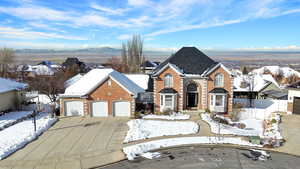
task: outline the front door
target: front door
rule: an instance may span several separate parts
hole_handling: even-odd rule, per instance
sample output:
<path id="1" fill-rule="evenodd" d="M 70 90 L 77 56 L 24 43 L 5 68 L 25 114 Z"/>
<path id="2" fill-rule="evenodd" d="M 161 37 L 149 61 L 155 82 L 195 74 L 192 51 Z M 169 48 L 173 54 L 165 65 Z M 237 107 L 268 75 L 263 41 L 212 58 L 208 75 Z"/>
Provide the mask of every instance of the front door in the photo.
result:
<path id="1" fill-rule="evenodd" d="M 197 107 L 198 99 L 198 93 L 187 93 L 187 107 L 191 108 L 196 107 Z"/>

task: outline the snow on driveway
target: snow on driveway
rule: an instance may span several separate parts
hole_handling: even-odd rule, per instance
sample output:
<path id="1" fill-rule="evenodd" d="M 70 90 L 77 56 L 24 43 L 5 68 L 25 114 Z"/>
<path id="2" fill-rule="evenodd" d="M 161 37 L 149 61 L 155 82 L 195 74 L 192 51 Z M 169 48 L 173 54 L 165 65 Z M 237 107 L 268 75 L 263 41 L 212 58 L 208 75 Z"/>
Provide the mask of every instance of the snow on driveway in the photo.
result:
<path id="1" fill-rule="evenodd" d="M 34 126 L 32 120 L 33 119 L 28 119 L 22 122 L 16 124 L 5 129 L 1 131 L 0 132 L 0 160 L 6 157 L 12 153 L 23 147 L 28 143 L 32 141 L 37 138 L 40 134 L 47 130 L 47 129 L 58 119 L 49 117 L 49 115 L 45 113 L 41 113 L 37 118 L 36 120 L 37 126 L 37 130 L 38 131 L 34 132 Z"/>
<path id="2" fill-rule="evenodd" d="M 262 127 L 262 121 L 256 120 L 255 119 L 248 121 L 250 120 L 246 120 L 244 121 L 247 129 L 242 129 L 228 125 L 222 124 L 217 122 L 212 119 L 211 120 L 210 114 L 206 113 L 202 113 L 201 116 L 202 119 L 210 125 L 211 132 L 217 134 L 230 134 L 240 136 L 258 136 L 262 135 L 263 130 Z M 251 123 L 254 121 L 255 121 L 255 123 Z M 251 128 L 251 127 L 255 127 L 256 128 Z M 260 121 L 260 126 L 259 124 Z M 249 128 L 247 127 L 250 126 Z"/>
<path id="3" fill-rule="evenodd" d="M 5 114 L 1 116 L 0 117 L 0 129 L 3 128 L 3 127 L 8 125 L 14 123 L 20 119 L 24 118 L 30 115 L 31 113 L 32 115 L 32 111 L 18 111 L 14 112 L 10 112 Z"/>
<path id="4" fill-rule="evenodd" d="M 169 115 L 157 115 L 151 114 L 143 116 L 143 119 L 157 119 L 172 120 L 186 120 L 190 119 L 190 115 L 186 114 L 178 113 L 173 113 Z"/>
<path id="5" fill-rule="evenodd" d="M 162 136 L 178 135 L 183 134 L 193 134 L 198 132 L 199 128 L 198 124 L 194 122 L 188 122 L 168 121 L 148 120 L 137 119 L 135 120 L 131 120 L 127 123 L 129 127 L 129 130 L 124 140 L 125 143 L 131 142 L 133 141 Z"/>
<path id="6" fill-rule="evenodd" d="M 132 160 L 139 155 L 141 155 L 149 151 L 152 151 L 161 148 L 184 145 L 197 144 L 231 144 L 243 146 L 258 147 L 262 147 L 261 145 L 253 144 L 249 142 L 245 141 L 240 138 L 232 137 L 225 137 L 221 138 L 213 137 L 208 137 L 202 136 L 204 137 L 185 137 L 175 138 L 156 140 L 138 144 L 126 147 L 123 148 L 123 152 L 125 153 L 128 160 Z"/>

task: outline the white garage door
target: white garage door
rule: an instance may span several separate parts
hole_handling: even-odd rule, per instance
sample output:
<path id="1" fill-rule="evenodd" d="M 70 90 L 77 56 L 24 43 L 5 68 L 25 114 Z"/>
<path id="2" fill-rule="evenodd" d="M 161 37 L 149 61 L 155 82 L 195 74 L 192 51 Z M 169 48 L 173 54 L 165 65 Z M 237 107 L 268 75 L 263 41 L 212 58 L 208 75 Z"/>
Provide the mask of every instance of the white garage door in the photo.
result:
<path id="1" fill-rule="evenodd" d="M 68 116 L 83 116 L 84 114 L 83 106 L 83 102 L 81 101 L 68 101 L 66 102 L 65 103 L 65 115 Z"/>
<path id="2" fill-rule="evenodd" d="M 108 103 L 104 101 L 100 101 L 98 102 L 93 102 L 92 105 L 92 113 L 93 117 L 104 117 L 108 116 Z"/>
<path id="3" fill-rule="evenodd" d="M 129 117 L 131 113 L 130 112 L 130 102 L 122 101 L 116 101 L 118 102 L 114 102 L 113 105 L 114 116 L 124 116 Z"/>

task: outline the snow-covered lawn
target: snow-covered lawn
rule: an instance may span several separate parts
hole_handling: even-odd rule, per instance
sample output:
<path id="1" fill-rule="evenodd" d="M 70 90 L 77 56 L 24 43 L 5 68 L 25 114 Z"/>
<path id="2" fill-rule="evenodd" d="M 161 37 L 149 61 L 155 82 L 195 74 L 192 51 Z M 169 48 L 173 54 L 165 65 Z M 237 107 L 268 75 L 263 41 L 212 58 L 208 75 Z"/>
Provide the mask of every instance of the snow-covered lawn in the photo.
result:
<path id="1" fill-rule="evenodd" d="M 168 121 L 148 120 L 137 119 L 135 120 L 131 120 L 127 123 L 129 127 L 129 130 L 124 140 L 125 143 L 154 137 L 163 136 L 175 135 L 186 134 L 193 134 L 198 132 L 199 128 L 198 124 L 194 122 L 188 122 Z"/>
<path id="2" fill-rule="evenodd" d="M 6 157 L 24 146 L 28 143 L 35 139 L 42 133 L 48 129 L 57 119 L 55 118 L 51 118 L 48 114 L 44 113 L 41 113 L 36 119 L 37 129 L 36 133 L 35 131 L 34 133 L 34 127 L 32 119 L 28 119 L 26 120 L 9 127 L 1 131 L 0 132 L 0 160 Z"/>
<path id="3" fill-rule="evenodd" d="M 31 113 L 32 115 L 32 111 L 18 111 L 14 112 L 10 112 L 5 114 L 1 116 L 0 117 L 0 129 L 5 128 L 3 127 L 9 126 L 19 120 L 23 118 L 25 118 L 29 116 Z"/>
<path id="4" fill-rule="evenodd" d="M 246 126 L 246 128 L 245 129 L 241 129 L 233 126 L 222 124 L 220 124 L 212 119 L 211 120 L 210 114 L 206 113 L 202 113 L 201 116 L 202 120 L 206 121 L 210 126 L 211 130 L 212 133 L 219 134 L 228 134 L 240 136 L 258 136 L 262 135 L 263 130 L 262 121 L 260 120 L 253 119 L 249 119 L 241 121 L 240 122 L 245 124 Z"/>
<path id="5" fill-rule="evenodd" d="M 169 115 L 154 115 L 152 114 L 143 116 L 143 119 L 156 119 L 171 120 L 186 120 L 190 119 L 190 115 L 186 114 L 178 113 L 173 113 Z"/>
<path id="6" fill-rule="evenodd" d="M 152 151 L 161 148 L 184 145 L 195 144 L 231 144 L 243 146 L 259 147 L 263 147 L 260 145 L 252 144 L 252 143 L 245 141 L 240 138 L 232 137 L 225 137 L 221 138 L 213 137 L 208 137 L 202 136 L 204 137 L 186 137 L 174 138 L 151 141 L 134 145 L 126 147 L 123 148 L 123 152 L 127 155 L 128 160 L 132 160 L 139 155 L 141 155 L 149 151 Z"/>

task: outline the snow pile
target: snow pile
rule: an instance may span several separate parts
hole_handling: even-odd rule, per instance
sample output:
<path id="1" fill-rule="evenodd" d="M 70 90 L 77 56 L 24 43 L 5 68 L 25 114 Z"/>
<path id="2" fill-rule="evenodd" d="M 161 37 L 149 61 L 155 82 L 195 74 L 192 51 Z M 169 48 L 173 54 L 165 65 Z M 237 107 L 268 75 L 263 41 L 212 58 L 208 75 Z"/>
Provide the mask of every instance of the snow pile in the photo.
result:
<path id="1" fill-rule="evenodd" d="M 6 157 L 12 153 L 23 147 L 30 142 L 35 139 L 42 133 L 48 129 L 57 119 L 55 118 L 51 118 L 48 114 L 44 113 L 42 113 L 37 117 L 36 122 L 37 126 L 37 130 L 35 133 L 34 130 L 33 120 L 31 119 L 26 120 L 22 122 L 16 124 L 1 131 L 0 132 L 0 160 Z"/>
<path id="2" fill-rule="evenodd" d="M 137 119 L 135 120 L 131 120 L 127 123 L 129 127 L 129 129 L 125 138 L 124 141 L 126 143 L 138 140 L 162 136 L 176 135 L 185 134 L 193 134 L 198 132 L 199 128 L 198 124 L 194 122 L 184 122 L 166 121 L 146 120 Z"/>
<path id="3" fill-rule="evenodd" d="M 190 119 L 190 115 L 187 114 L 183 114 L 179 112 L 177 113 L 173 112 L 175 113 L 173 113 L 169 115 L 154 115 L 152 114 L 143 116 L 143 119 L 157 119 L 172 120 L 186 120 Z"/>
<path id="4" fill-rule="evenodd" d="M 152 159 L 161 157 L 161 154 L 158 152 L 149 152 L 141 154 L 141 156 L 148 159 Z"/>
<path id="5" fill-rule="evenodd" d="M 0 76 L 0 93 L 2 93 L 14 90 L 20 90 L 25 89 L 28 85 L 24 83 L 17 82 L 13 80 L 2 78 Z"/>
<path id="6" fill-rule="evenodd" d="M 206 113 L 202 113 L 201 116 L 202 120 L 203 120 L 209 124 L 211 129 L 211 132 L 217 134 L 228 134 L 240 136 L 257 136 L 261 135 L 262 131 L 261 128 L 263 127 L 255 126 L 255 128 L 248 128 L 246 123 L 245 126 L 246 124 L 246 129 L 241 129 L 233 126 L 227 125 L 220 123 L 217 122 L 212 119 L 211 120 L 210 114 Z M 247 122 L 246 120 L 245 122 Z M 257 129 L 258 127 L 258 131 Z M 262 123 L 261 124 L 262 126 Z"/>
<path id="7" fill-rule="evenodd" d="M 168 147 L 195 144 L 231 144 L 243 146 L 260 147 L 262 147 L 262 145 L 253 144 L 249 142 L 245 141 L 240 138 L 228 137 L 219 138 L 215 137 L 208 137 L 202 136 L 204 137 L 186 137 L 174 138 L 151 141 L 134 145 L 126 147 L 123 148 L 123 152 L 127 155 L 128 160 L 132 160 L 139 155 L 141 155 L 144 153 L 155 150 L 160 148 L 164 148 Z"/>
<path id="8" fill-rule="evenodd" d="M 15 112 L 10 112 L 5 114 L 1 116 L 0 117 L 0 129 L 7 127 L 18 121 L 31 115 L 32 113 L 32 111 L 17 111 Z"/>
<path id="9" fill-rule="evenodd" d="M 267 121 L 266 129 L 265 129 L 264 133 L 264 137 L 266 138 L 283 139 L 283 136 L 281 135 L 279 126 L 280 120 L 280 116 L 279 114 L 275 114 L 271 116 Z"/>

